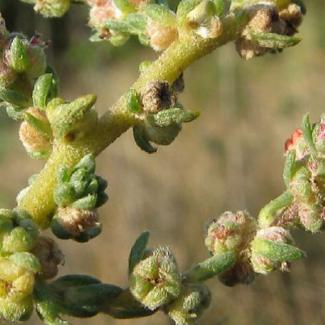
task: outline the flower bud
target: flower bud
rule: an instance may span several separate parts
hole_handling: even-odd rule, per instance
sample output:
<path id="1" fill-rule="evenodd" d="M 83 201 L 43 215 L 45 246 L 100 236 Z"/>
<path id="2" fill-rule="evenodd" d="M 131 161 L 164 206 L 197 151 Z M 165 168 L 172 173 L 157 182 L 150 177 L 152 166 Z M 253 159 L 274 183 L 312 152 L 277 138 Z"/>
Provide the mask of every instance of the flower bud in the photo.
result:
<path id="1" fill-rule="evenodd" d="M 152 48 L 156 51 L 162 51 L 169 47 L 177 38 L 178 36 L 178 29 L 173 26 L 164 25 L 160 23 L 149 18 L 148 17 L 148 21 L 146 29 L 146 34 L 148 35 L 150 44 Z"/>
<path id="2" fill-rule="evenodd" d="M 256 230 L 257 225 L 256 220 L 245 211 L 239 211 L 235 214 L 231 212 L 226 212 L 221 215 L 219 219 L 212 219 L 207 227 L 207 232 L 205 242 L 205 244 L 209 251 L 213 255 L 218 254 L 229 251 L 238 252 L 240 251 L 250 237 Z"/>
<path id="3" fill-rule="evenodd" d="M 34 286 L 35 279 L 34 278 L 34 273 L 31 271 L 9 259 L 1 257 L 0 260 L 0 299 L 6 300 L 12 302 L 17 302 L 32 293 Z"/>
<path id="4" fill-rule="evenodd" d="M 172 143 L 176 138 L 180 132 L 182 128 L 181 124 L 175 123 L 173 124 L 165 127 L 161 127 L 149 124 L 145 124 L 145 133 L 148 140 L 159 145 L 168 145 Z"/>
<path id="5" fill-rule="evenodd" d="M 55 277 L 58 273 L 58 265 L 62 265 L 64 262 L 64 257 L 62 252 L 57 245 L 53 239 L 44 236 L 40 236 L 32 252 L 38 259 L 42 268 L 38 274 L 42 279 L 51 279 Z"/>
<path id="6" fill-rule="evenodd" d="M 293 239 L 288 231 L 281 227 L 270 227 L 258 231 L 251 245 L 251 262 L 255 272 L 263 274 L 267 274 L 277 269 L 288 270 L 289 261 L 301 258 L 305 256 L 305 254 L 297 248 L 291 245 L 294 243 Z"/>
<path id="7" fill-rule="evenodd" d="M 14 82 L 17 76 L 17 75 L 12 69 L 8 67 L 1 61 L 0 62 L 0 87 L 2 87 L 6 88 L 11 86 Z"/>
<path id="8" fill-rule="evenodd" d="M 167 81 L 157 80 L 145 84 L 147 85 L 141 90 L 141 99 L 143 107 L 143 110 L 147 113 L 155 114 L 161 110 L 170 108 L 174 102 L 173 94 L 171 90 Z"/>
<path id="9" fill-rule="evenodd" d="M 320 122 L 316 124 L 313 130 L 313 140 L 317 151 L 324 152 L 325 152 L 325 115 L 322 115 L 321 120 Z"/>
<path id="10" fill-rule="evenodd" d="M 197 319 L 202 315 L 203 311 L 209 307 L 211 300 L 211 293 L 205 285 L 199 284 L 187 284 L 182 287 L 182 291 L 178 298 L 171 302 L 171 303 L 164 307 L 164 311 L 170 316 L 177 325 L 181 325 L 196 324 Z"/>
<path id="11" fill-rule="evenodd" d="M 75 240 L 79 242 L 86 242 L 100 234 L 102 229 L 101 225 L 99 222 L 99 218 L 98 214 L 96 210 L 87 210 L 69 207 L 64 208 L 59 208 L 52 220 L 51 225 L 52 232 L 60 239 L 71 239 Z"/>
<path id="12" fill-rule="evenodd" d="M 43 16 L 48 17 L 62 17 L 68 10 L 70 6 L 70 0 L 31 0 L 35 3 L 34 10 L 40 12 Z"/>
<path id="13" fill-rule="evenodd" d="M 16 302 L 13 302 L 9 299 L 0 299 L 0 312 L 2 316 L 5 320 L 16 322 L 17 321 L 21 322 L 26 321 L 31 317 L 34 308 L 33 299 L 32 295 L 29 295 L 24 298 Z"/>
<path id="14" fill-rule="evenodd" d="M 13 210 L 8 215 L 8 220 L 4 222 L 3 217 L 1 223 L 2 227 L 2 231 L 0 231 L 0 238 L 2 238 L 1 248 L 2 252 L 6 253 L 27 252 L 31 250 L 35 245 L 37 241 L 39 231 L 37 225 L 33 222 L 31 218 L 28 214 L 21 210 Z"/>
<path id="15" fill-rule="evenodd" d="M 285 145 L 285 151 L 287 152 L 293 150 L 295 150 L 296 154 L 296 159 L 299 160 L 303 159 L 310 151 L 310 149 L 306 142 L 305 142 L 301 128 L 297 128 L 292 134 L 290 138 L 286 140 Z"/>
<path id="16" fill-rule="evenodd" d="M 21 125 L 19 131 L 19 137 L 27 151 L 30 156 L 36 159 L 46 159 L 50 154 L 52 150 L 52 145 L 51 138 L 47 135 L 40 131 L 40 129 L 37 129 L 35 124 L 32 126 L 30 122 L 24 121 Z M 45 112 L 38 108 L 34 107 L 27 110 L 28 115 L 29 114 L 37 120 L 49 125 Z"/>
<path id="17" fill-rule="evenodd" d="M 314 233 L 319 231 L 323 228 L 325 220 L 325 213 L 324 208 L 314 205 L 300 204 L 299 206 L 299 210 L 298 212 L 301 224 L 303 225 L 305 229 Z"/>
<path id="18" fill-rule="evenodd" d="M 134 297 L 146 307 L 153 310 L 162 306 L 179 296 L 181 287 L 181 279 L 175 259 L 171 251 L 167 248 L 162 247 L 157 249 L 148 257 L 139 262 L 134 268 L 130 276 L 130 290 Z"/>

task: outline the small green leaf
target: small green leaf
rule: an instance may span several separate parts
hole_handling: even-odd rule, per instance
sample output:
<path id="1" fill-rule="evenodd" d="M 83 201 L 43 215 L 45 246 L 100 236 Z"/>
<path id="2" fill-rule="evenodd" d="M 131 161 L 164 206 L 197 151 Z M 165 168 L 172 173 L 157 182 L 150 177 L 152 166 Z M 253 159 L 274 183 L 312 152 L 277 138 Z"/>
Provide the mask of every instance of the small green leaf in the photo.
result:
<path id="1" fill-rule="evenodd" d="M 40 77 L 37 80 L 35 84 L 32 96 L 33 100 L 33 105 L 44 110 L 45 110 L 47 102 L 47 98 L 52 84 L 52 74 L 45 74 Z"/>
<path id="2" fill-rule="evenodd" d="M 303 133 L 304 139 L 307 144 L 311 150 L 315 151 L 316 150 L 314 142 L 313 143 L 312 129 L 309 118 L 309 114 L 305 114 L 303 117 L 301 127 Z"/>
<path id="3" fill-rule="evenodd" d="M 28 252 L 22 252 L 18 253 L 15 253 L 10 256 L 9 255 L 9 260 L 13 261 L 16 264 L 30 271 L 35 273 L 40 271 L 41 270 L 41 266 L 39 261 L 36 257 L 36 256 Z"/>
<path id="4" fill-rule="evenodd" d="M 259 238 L 255 238 L 256 243 L 254 243 L 254 254 L 262 256 L 274 261 L 281 262 L 294 260 L 306 257 L 305 253 L 299 249 L 291 245 L 283 243 L 277 243 L 273 241 L 265 239 Z"/>
<path id="5" fill-rule="evenodd" d="M 286 191 L 274 200 L 270 202 L 260 210 L 258 220 L 259 218 L 259 224 L 260 228 L 264 228 L 268 227 L 276 220 L 277 216 L 276 212 L 277 212 L 284 208 L 289 206 L 292 202 L 294 198 L 293 193 L 292 195 L 291 191 Z"/>
<path id="6" fill-rule="evenodd" d="M 171 109 L 163 110 L 161 111 L 156 114 L 152 115 L 148 115 L 147 120 L 152 123 L 160 127 L 166 127 L 172 125 L 170 124 L 179 123 L 187 123 L 192 121 L 199 117 L 200 113 L 200 111 L 196 111 L 192 112 L 179 108 L 169 108 Z"/>
<path id="7" fill-rule="evenodd" d="M 295 164 L 296 154 L 295 150 L 292 150 L 288 152 L 287 151 L 286 158 L 283 174 L 283 177 L 286 187 L 289 188 L 290 181 L 291 181 L 295 173 Z"/>
<path id="8" fill-rule="evenodd" d="M 60 165 L 57 172 L 57 178 L 58 182 L 62 183 L 64 182 L 68 182 L 70 177 L 69 172 L 69 167 L 65 165 Z"/>
<path id="9" fill-rule="evenodd" d="M 225 10 L 226 9 L 224 0 L 215 0 L 212 2 L 214 2 L 216 9 L 216 15 L 221 16 L 224 14 Z"/>
<path id="10" fill-rule="evenodd" d="M 6 107 L 6 111 L 9 117 L 13 119 L 14 120 L 19 121 L 23 121 L 24 119 L 24 114 L 22 109 L 14 105 L 12 105 L 8 103 L 7 104 L 1 103 Z"/>
<path id="11" fill-rule="evenodd" d="M 13 90 L 1 87 L 0 88 L 0 99 L 13 105 L 18 106 L 18 108 L 26 108 L 30 106 L 31 102 L 30 98 L 27 96 L 23 94 L 17 92 Z"/>
<path id="12" fill-rule="evenodd" d="M 140 97 L 139 93 L 135 90 L 133 89 L 131 89 L 127 92 L 126 97 L 126 104 L 129 111 L 133 113 L 138 113 L 142 110 L 142 106 Z"/>
<path id="13" fill-rule="evenodd" d="M 95 172 L 96 166 L 95 158 L 92 154 L 88 154 L 83 157 L 74 168 L 73 171 L 73 172 L 79 169 L 85 169 L 87 172 L 87 174 L 92 174 Z"/>
<path id="14" fill-rule="evenodd" d="M 150 4 L 146 6 L 145 6 L 143 10 L 146 15 L 154 21 L 167 26 L 174 26 L 176 23 L 176 17 L 174 13 L 167 7 L 162 5 L 154 4 Z"/>
<path id="15" fill-rule="evenodd" d="M 217 254 L 203 262 L 198 264 L 196 264 L 183 274 L 187 282 L 191 283 L 195 283 L 208 280 L 210 278 L 220 274 L 224 272 L 233 266 L 236 261 L 237 254 L 234 252 L 226 252 L 228 253 Z"/>
<path id="16" fill-rule="evenodd" d="M 71 207 L 84 210 L 90 210 L 96 207 L 97 197 L 96 193 L 95 195 L 89 195 L 78 200 L 77 200 L 70 205 Z"/>
<path id="17" fill-rule="evenodd" d="M 153 147 L 150 143 L 145 134 L 145 129 L 143 125 L 135 125 L 133 128 L 133 133 L 135 141 L 139 148 L 144 151 L 150 154 L 155 153 L 157 150 L 157 148 Z"/>
<path id="18" fill-rule="evenodd" d="M 297 45 L 301 40 L 302 39 L 290 36 L 281 35 L 274 33 L 260 33 L 252 31 L 251 30 L 250 35 L 253 41 L 254 41 L 260 46 L 265 48 L 278 49 L 282 49 L 293 46 Z"/>
<path id="19" fill-rule="evenodd" d="M 50 65 L 47 65 L 46 72 L 47 74 L 51 74 L 52 75 L 52 79 L 50 88 L 49 92 L 47 96 L 47 99 L 50 100 L 59 96 L 60 88 L 60 81 L 59 76 L 55 69 Z"/>
<path id="20" fill-rule="evenodd" d="M 54 137 L 53 136 L 51 127 L 49 123 L 41 120 L 37 118 L 31 114 L 27 112 L 23 115 L 25 115 L 25 120 L 35 129 L 44 135 L 50 138 Z"/>
<path id="21" fill-rule="evenodd" d="M 131 250 L 129 257 L 129 261 L 128 265 L 129 265 L 128 269 L 129 275 L 133 272 L 134 267 L 140 262 L 147 247 L 150 235 L 150 231 L 144 231 L 137 239 L 134 244 Z"/>
<path id="22" fill-rule="evenodd" d="M 27 68 L 27 64 L 28 66 L 26 43 L 24 42 L 17 36 L 18 37 L 15 37 L 11 44 L 10 48 L 11 62 L 12 67 L 15 71 L 19 73 L 24 72 Z"/>

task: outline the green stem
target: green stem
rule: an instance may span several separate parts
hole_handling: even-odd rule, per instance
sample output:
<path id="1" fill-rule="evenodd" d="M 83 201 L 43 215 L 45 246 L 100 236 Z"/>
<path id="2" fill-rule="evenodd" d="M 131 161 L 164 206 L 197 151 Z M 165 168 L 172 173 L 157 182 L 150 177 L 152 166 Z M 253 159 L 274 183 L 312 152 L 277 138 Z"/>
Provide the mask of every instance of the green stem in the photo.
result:
<path id="1" fill-rule="evenodd" d="M 126 107 L 126 99 L 124 95 L 111 109 L 102 116 L 96 128 L 92 130 L 82 139 L 78 141 L 70 143 L 64 143 L 58 142 L 54 143 L 54 150 L 46 165 L 23 199 L 19 203 L 18 207 L 28 211 L 41 228 L 45 229 L 49 223 L 49 218 L 55 207 L 53 196 L 53 190 L 56 184 L 56 172 L 59 166 L 63 164 L 72 167 L 85 155 L 90 153 L 97 155 L 117 139 L 122 134 L 139 121 L 133 114 L 129 113 Z M 182 71 L 195 61 L 211 52 L 215 49 L 225 44 L 238 38 L 241 31 L 246 23 L 245 16 L 239 14 L 235 15 L 231 14 L 223 20 L 223 32 L 221 36 L 215 39 L 205 39 L 193 33 L 188 33 L 183 35 L 176 41 L 150 66 L 141 74 L 139 78 L 131 88 L 139 90 L 149 82 L 158 79 L 167 81 L 171 84 L 179 76 Z"/>

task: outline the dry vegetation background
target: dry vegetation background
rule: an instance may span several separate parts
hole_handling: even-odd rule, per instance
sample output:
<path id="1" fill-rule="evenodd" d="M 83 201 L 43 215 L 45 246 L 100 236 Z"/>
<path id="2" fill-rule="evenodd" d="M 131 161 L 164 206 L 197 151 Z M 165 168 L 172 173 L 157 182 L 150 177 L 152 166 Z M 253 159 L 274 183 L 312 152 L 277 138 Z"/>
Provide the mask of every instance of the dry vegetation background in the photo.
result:
<path id="1" fill-rule="evenodd" d="M 186 91 L 181 100 L 187 109 L 202 109 L 201 117 L 195 122 L 187 125 L 175 143 L 168 147 L 160 147 L 156 154 L 148 155 L 137 148 L 129 131 L 98 158 L 98 174 L 108 179 L 110 200 L 100 211 L 104 229 L 102 235 L 85 245 L 63 241 L 59 243 L 66 256 L 66 263 L 61 269 L 61 275 L 70 273 L 91 274 L 106 282 L 126 286 L 128 253 L 136 237 L 144 228 L 152 231 L 151 246 L 169 245 L 178 258 L 181 271 L 208 257 L 203 241 L 205 221 L 211 217 L 220 215 L 225 210 L 247 209 L 256 216 L 260 208 L 283 191 L 282 170 L 284 159 L 284 142 L 300 123 L 303 113 L 310 111 L 312 121 L 318 120 L 325 107 L 325 36 L 325 9 L 323 0 L 313 0 L 308 2 L 308 14 L 301 29 L 302 43 L 280 55 L 263 57 L 247 62 L 240 59 L 230 44 L 195 64 L 185 72 Z M 102 112 L 117 100 L 136 78 L 140 61 L 154 59 L 157 55 L 149 49 L 139 47 L 135 41 L 119 49 L 112 48 L 108 43 L 92 44 L 86 39 L 90 32 L 85 25 L 87 12 L 83 7 L 75 6 L 63 20 L 46 21 L 33 13 L 30 7 L 15 0 L 0 0 L 0 6 L 10 28 L 31 34 L 34 29 L 43 33 L 45 38 L 54 40 L 49 52 L 50 60 L 57 68 L 61 76 L 63 98 L 71 100 L 80 95 L 93 92 L 98 94 L 98 110 Z M 213 303 L 201 321 L 207 325 L 323 325 L 325 321 L 325 255 L 324 234 L 312 236 L 306 233 L 295 233 L 298 245 L 307 251 L 308 259 L 294 263 L 291 274 L 275 273 L 266 277 L 260 276 L 252 286 L 225 287 L 215 278 L 208 283 L 213 292 Z M 2 110 L 0 116 L 0 207 L 13 207 L 16 194 L 25 186 L 30 175 L 39 171 L 44 163 L 30 160 L 26 155 L 17 137 L 18 124 L 8 120 Z M 106 316 L 100 316 L 87 320 L 74 320 L 75 325 L 164 325 L 172 323 L 161 312 L 147 319 L 117 321 Z M 42 324 L 34 317 L 28 324 Z"/>

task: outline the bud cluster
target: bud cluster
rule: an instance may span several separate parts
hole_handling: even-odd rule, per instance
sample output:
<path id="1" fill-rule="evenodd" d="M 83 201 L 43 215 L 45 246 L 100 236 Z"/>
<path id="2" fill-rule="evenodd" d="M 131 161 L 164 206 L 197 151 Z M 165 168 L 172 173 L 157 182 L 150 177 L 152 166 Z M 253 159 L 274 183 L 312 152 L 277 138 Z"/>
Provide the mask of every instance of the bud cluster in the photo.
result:
<path id="1" fill-rule="evenodd" d="M 87 155 L 70 171 L 67 166 L 61 166 L 58 171 L 57 175 L 58 185 L 55 187 L 54 196 L 55 201 L 58 206 L 57 210 L 51 222 L 51 229 L 56 236 L 62 239 L 72 239 L 81 242 L 85 242 L 99 235 L 101 231 L 101 225 L 99 222 L 99 217 L 96 209 L 102 205 L 107 201 L 108 197 L 104 192 L 107 186 L 107 182 L 100 177 L 95 175 L 95 158 L 91 155 Z"/>
<path id="2" fill-rule="evenodd" d="M 1 255 L 0 260 L 0 313 L 6 320 L 15 321 L 20 321 L 27 320 L 31 315 L 33 308 L 32 294 L 35 281 L 35 274 L 41 271 L 41 266 L 39 260 L 30 252 L 36 245 L 38 238 L 38 227 L 27 213 L 21 210 L 15 210 L 11 211 L 2 209 L 0 212 L 0 251 Z"/>
<path id="3" fill-rule="evenodd" d="M 282 50 L 287 47 L 293 46 L 300 42 L 300 39 L 293 37 L 302 22 L 303 10 L 297 3 L 290 3 L 284 8 L 279 9 L 277 5 L 274 1 L 261 1 L 260 3 L 252 4 L 247 8 L 249 21 L 242 33 L 242 37 L 236 41 L 236 49 L 240 56 L 246 60 L 269 53 L 275 53 Z"/>
<path id="4" fill-rule="evenodd" d="M 6 30 L 3 18 L 0 15 L 0 100 L 6 102 L 8 109 L 12 111 L 19 111 L 27 107 L 31 104 L 31 95 L 36 79 L 46 71 L 47 65 L 46 58 L 44 50 L 46 46 L 46 43 L 42 42 L 39 35 L 34 36 L 30 40 L 22 34 L 18 33 L 10 33 Z"/>
<path id="5" fill-rule="evenodd" d="M 286 164 L 284 172 L 284 179 L 288 189 L 292 194 L 294 199 L 292 204 L 296 207 L 294 214 L 291 218 L 295 218 L 302 227 L 309 231 L 316 232 L 324 229 L 325 221 L 325 163 L 324 159 L 325 145 L 325 116 L 322 116 L 321 121 L 313 125 L 310 124 L 308 114 L 303 119 L 301 129 L 296 130 L 288 141 L 287 139 L 285 146 L 286 152 Z"/>
<path id="6" fill-rule="evenodd" d="M 36 12 L 40 12 L 43 16 L 48 17 L 60 17 L 64 15 L 68 10 L 70 7 L 70 0 L 23 0 L 23 1 L 31 4 L 34 5 L 34 9 Z"/>
<path id="7" fill-rule="evenodd" d="M 192 112 L 185 110 L 177 100 L 177 96 L 179 92 L 183 91 L 184 87 L 182 73 L 171 87 L 167 81 L 157 80 L 147 83 L 142 89 L 140 93 L 132 89 L 127 93 L 127 106 L 130 112 L 134 114 L 142 121 L 133 127 L 134 140 L 141 149 L 149 153 L 156 152 L 156 148 L 152 146 L 150 142 L 160 145 L 168 145 L 172 143 L 181 131 L 181 124 L 191 122 L 199 116 L 199 111 Z"/>

